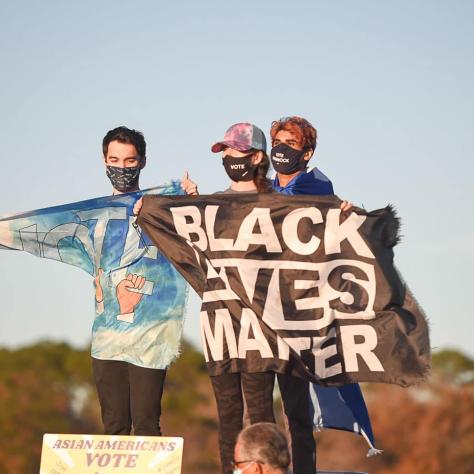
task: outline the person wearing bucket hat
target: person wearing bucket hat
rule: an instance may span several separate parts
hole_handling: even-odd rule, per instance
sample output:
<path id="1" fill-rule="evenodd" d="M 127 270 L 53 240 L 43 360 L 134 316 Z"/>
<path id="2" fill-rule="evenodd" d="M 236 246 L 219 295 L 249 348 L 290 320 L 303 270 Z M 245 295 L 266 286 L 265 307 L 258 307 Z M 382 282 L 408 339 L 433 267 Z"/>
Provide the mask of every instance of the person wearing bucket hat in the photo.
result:
<path id="1" fill-rule="evenodd" d="M 244 123 L 237 123 L 228 128 L 222 140 L 217 142 L 212 145 L 211 150 L 214 153 L 222 152 L 222 163 L 228 176 L 231 180 L 229 188 L 225 192 L 271 192 L 273 187 L 267 177 L 269 166 L 269 159 L 266 153 L 266 139 L 262 130 L 258 127 L 250 123 Z M 195 182 L 189 179 L 188 173 L 186 172 L 182 182 L 183 189 L 188 194 L 197 194 L 197 186 Z"/>
<path id="2" fill-rule="evenodd" d="M 258 373 L 232 373 L 210 377 L 217 404 L 219 420 L 219 447 L 223 474 L 232 474 L 231 462 L 233 458 L 233 451 L 236 439 L 244 424 L 252 424 L 262 422 L 274 423 L 273 404 L 274 372 L 262 372 Z M 222 164 L 231 181 L 229 187 L 220 193 L 230 194 L 249 193 L 266 193 L 273 192 L 271 182 L 267 177 L 270 164 L 266 151 L 266 139 L 262 129 L 250 123 L 243 122 L 235 124 L 228 128 L 222 140 L 213 144 L 210 150 L 214 153 L 222 152 Z M 198 195 L 198 190 L 196 183 L 190 179 L 187 170 L 181 182 L 183 190 L 189 195 Z M 142 202 L 138 200 L 134 208 L 134 213 L 139 214 Z"/>
<path id="3" fill-rule="evenodd" d="M 258 373 L 233 373 L 214 376 L 210 377 L 216 400 L 219 419 L 219 447 L 223 474 L 232 474 L 231 464 L 235 442 L 244 424 L 244 406 L 246 424 L 253 424 L 261 422 L 275 423 L 273 411 L 273 391 L 275 374 L 271 372 L 262 372 Z M 272 192 L 271 182 L 267 177 L 269 166 L 269 159 L 266 153 L 266 140 L 263 131 L 252 123 L 237 123 L 228 128 L 223 139 L 212 145 L 211 149 L 213 153 L 222 153 L 222 163 L 231 181 L 230 186 L 220 193 L 230 194 Z M 187 194 L 197 194 L 197 185 L 186 175 L 182 182 L 183 188 Z"/>

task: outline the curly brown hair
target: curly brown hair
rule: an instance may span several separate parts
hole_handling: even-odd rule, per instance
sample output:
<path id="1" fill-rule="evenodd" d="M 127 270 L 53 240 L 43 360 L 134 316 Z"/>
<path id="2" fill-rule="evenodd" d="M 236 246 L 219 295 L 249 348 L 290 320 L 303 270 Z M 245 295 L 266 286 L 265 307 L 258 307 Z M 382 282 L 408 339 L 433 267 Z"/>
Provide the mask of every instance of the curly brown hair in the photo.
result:
<path id="1" fill-rule="evenodd" d="M 278 120 L 272 122 L 270 132 L 271 139 L 273 141 L 277 133 L 282 130 L 292 133 L 298 140 L 303 150 L 311 149 L 314 151 L 317 144 L 317 131 L 314 126 L 305 119 L 298 116 L 292 116 L 290 117 L 284 117 Z"/>

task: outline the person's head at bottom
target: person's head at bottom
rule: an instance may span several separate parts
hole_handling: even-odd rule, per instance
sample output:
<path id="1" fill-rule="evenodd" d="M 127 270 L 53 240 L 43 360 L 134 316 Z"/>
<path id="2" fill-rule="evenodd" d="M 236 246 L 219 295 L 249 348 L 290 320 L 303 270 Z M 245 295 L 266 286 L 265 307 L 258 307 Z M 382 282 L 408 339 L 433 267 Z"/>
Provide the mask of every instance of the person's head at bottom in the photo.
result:
<path id="1" fill-rule="evenodd" d="M 287 440 L 281 430 L 274 423 L 257 423 L 242 430 L 238 436 L 234 451 L 234 458 L 232 465 L 234 474 L 287 474 L 290 463 L 290 455 Z"/>

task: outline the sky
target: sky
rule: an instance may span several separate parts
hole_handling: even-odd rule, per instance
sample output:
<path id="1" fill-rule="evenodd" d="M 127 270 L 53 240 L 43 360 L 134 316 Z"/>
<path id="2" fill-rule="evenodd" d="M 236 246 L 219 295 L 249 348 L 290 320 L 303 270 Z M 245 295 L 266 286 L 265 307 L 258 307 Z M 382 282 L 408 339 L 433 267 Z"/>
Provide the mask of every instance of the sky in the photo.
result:
<path id="1" fill-rule="evenodd" d="M 401 217 L 403 239 L 395 250 L 395 262 L 430 320 L 432 349 L 456 348 L 473 357 L 474 314 L 470 306 L 474 280 L 473 224 L 474 132 L 474 2 L 467 1 L 403 0 L 397 2 L 308 0 L 302 1 L 134 1 L 110 0 L 73 2 L 32 0 L 28 2 L 0 2 L 0 151 L 1 169 L 0 214 L 30 210 L 111 194 L 101 157 L 101 140 L 108 130 L 122 124 L 145 132 L 148 160 L 140 181 L 143 189 L 182 176 L 187 169 L 203 194 L 227 188 L 228 180 L 217 156 L 210 153 L 210 145 L 221 138 L 231 124 L 244 121 L 255 123 L 268 134 L 271 121 L 287 115 L 302 115 L 318 129 L 318 146 L 312 162 L 331 178 L 337 195 L 369 210 L 393 204 Z M 13 348 L 43 339 L 64 340 L 78 347 L 89 344 L 94 311 L 94 295 L 90 276 L 78 269 L 18 252 L 1 252 L 0 257 L 0 345 Z M 200 303 L 195 293 L 190 295 L 184 335 L 200 348 L 198 316 Z"/>

